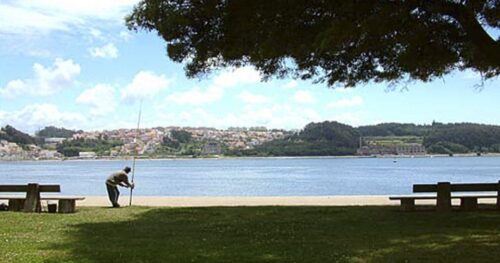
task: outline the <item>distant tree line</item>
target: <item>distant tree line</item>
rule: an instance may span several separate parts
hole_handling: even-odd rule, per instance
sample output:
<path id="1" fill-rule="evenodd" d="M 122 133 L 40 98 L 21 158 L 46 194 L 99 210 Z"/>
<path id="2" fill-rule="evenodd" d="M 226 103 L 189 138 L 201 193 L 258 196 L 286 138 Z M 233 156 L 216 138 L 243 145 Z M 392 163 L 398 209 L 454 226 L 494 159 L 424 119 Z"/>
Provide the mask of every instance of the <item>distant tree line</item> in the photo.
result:
<path id="1" fill-rule="evenodd" d="M 7 126 L 0 128 L 0 140 L 4 140 L 18 144 L 22 146 L 32 144 L 39 144 L 41 140 L 38 140 L 34 137 L 30 136 L 31 135 L 22 132 L 9 125 L 5 125 Z"/>
<path id="2" fill-rule="evenodd" d="M 423 144 L 429 153 L 440 154 L 445 154 L 479 152 L 500 152 L 500 126 L 469 123 L 461 123 L 445 124 L 434 122 L 430 125 L 424 125 L 393 123 L 386 123 L 374 125 L 362 126 L 356 128 L 336 122 L 309 123 L 302 131 L 281 140 L 270 141 L 249 150 L 231 150 L 228 154 L 245 156 L 249 155 L 266 156 L 310 156 L 333 155 L 354 155 L 359 145 L 359 137 L 379 136 L 383 137 L 398 136 L 417 136 L 423 138 Z"/>
<path id="3" fill-rule="evenodd" d="M 430 125 L 424 125 L 389 123 L 366 126 L 362 126 L 358 128 L 362 136 L 418 136 L 423 137 L 423 143 L 429 153 L 439 153 L 443 154 L 475 152 L 500 152 L 500 126 L 470 123 L 454 123 L 446 124 L 434 122 Z"/>
<path id="4" fill-rule="evenodd" d="M 360 135 L 356 129 L 348 125 L 336 122 L 325 121 L 320 123 L 311 123 L 305 126 L 303 130 L 295 134 L 289 136 L 283 139 L 270 141 L 257 146 L 253 149 L 245 150 L 229 150 L 229 154 L 241 156 L 255 155 L 262 156 L 315 156 L 338 155 L 354 155 L 356 152 Z"/>
<path id="5" fill-rule="evenodd" d="M 35 137 L 16 129 L 10 125 L 6 125 L 5 127 L 0 128 L 0 140 L 4 140 L 16 143 L 22 146 L 33 144 L 38 145 L 42 145 L 44 142 L 44 138 L 56 137 L 61 138 L 71 138 L 73 135 L 83 131 L 76 131 L 63 128 L 58 128 L 53 126 L 49 126 L 35 133 Z"/>
<path id="6" fill-rule="evenodd" d="M 384 137 L 403 136 L 418 136 L 429 153 L 444 154 L 479 152 L 500 152 L 500 126 L 469 123 L 454 123 L 446 124 L 435 122 L 429 125 L 424 125 L 393 123 L 385 123 L 374 125 L 361 126 L 357 128 L 337 122 L 326 121 L 318 123 L 311 123 L 305 126 L 301 131 L 289 134 L 285 138 L 267 142 L 250 149 L 229 149 L 223 147 L 225 154 L 240 156 L 313 156 L 336 155 L 354 155 L 359 145 L 360 137 L 367 137 L 380 136 Z M 93 151 L 99 154 L 104 154 L 114 147 L 124 144 L 119 141 L 113 141 L 103 137 L 96 139 L 85 139 L 67 140 L 57 145 L 57 150 L 66 156 L 75 156 L 82 151 Z M 169 154 L 197 155 L 201 150 L 202 144 L 193 140 L 190 132 L 182 130 L 172 130 L 169 136 L 164 136 L 160 153 Z M 42 136 L 69 137 L 76 132 L 62 128 L 47 127 L 37 133 L 38 137 L 34 137 L 20 131 L 8 125 L 0 129 L 0 140 L 5 140 L 25 146 L 31 144 L 43 144 Z"/>
<path id="7" fill-rule="evenodd" d="M 416 136 L 423 137 L 431 131 L 433 125 L 423 125 L 395 123 L 382 123 L 382 124 L 363 126 L 358 127 L 358 130 L 362 136 Z"/>
<path id="8" fill-rule="evenodd" d="M 433 123 L 431 131 L 424 136 L 424 144 L 431 152 L 442 153 L 482 152 L 500 152 L 500 126 L 486 125 L 469 123 L 451 124 Z"/>
<path id="9" fill-rule="evenodd" d="M 99 155 L 109 155 L 111 149 L 118 146 L 122 146 L 123 142 L 115 140 L 109 140 L 105 138 L 92 139 L 88 139 L 78 138 L 80 139 L 66 140 L 58 144 L 56 148 L 58 152 L 62 154 L 67 157 L 79 156 L 79 152 L 88 152 L 90 151 L 95 152 Z"/>

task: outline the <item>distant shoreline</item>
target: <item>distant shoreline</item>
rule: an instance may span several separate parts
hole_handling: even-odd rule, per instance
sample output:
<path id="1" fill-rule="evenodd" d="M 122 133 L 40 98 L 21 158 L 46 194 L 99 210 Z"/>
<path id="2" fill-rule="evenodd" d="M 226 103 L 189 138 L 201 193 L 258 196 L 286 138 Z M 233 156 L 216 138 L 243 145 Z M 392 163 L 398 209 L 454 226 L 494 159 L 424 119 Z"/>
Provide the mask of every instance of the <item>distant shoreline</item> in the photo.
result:
<path id="1" fill-rule="evenodd" d="M 335 156 L 204 156 L 200 157 L 200 156 L 195 157 L 191 156 L 165 157 L 137 157 L 136 160 L 197 160 L 232 159 L 349 159 L 380 158 L 382 159 L 393 158 L 442 158 L 446 157 L 450 158 L 457 157 L 500 157 L 500 153 L 483 153 L 479 156 L 475 153 L 468 153 L 466 154 L 455 154 L 452 156 L 445 154 L 436 154 L 414 155 L 379 155 L 365 156 L 357 155 Z M 74 157 L 61 159 L 0 159 L 0 162 L 14 162 L 59 161 L 91 161 L 95 160 L 110 161 L 124 161 L 133 159 L 133 157 L 127 157 L 122 156 L 118 157 L 107 157 L 85 158 Z"/>

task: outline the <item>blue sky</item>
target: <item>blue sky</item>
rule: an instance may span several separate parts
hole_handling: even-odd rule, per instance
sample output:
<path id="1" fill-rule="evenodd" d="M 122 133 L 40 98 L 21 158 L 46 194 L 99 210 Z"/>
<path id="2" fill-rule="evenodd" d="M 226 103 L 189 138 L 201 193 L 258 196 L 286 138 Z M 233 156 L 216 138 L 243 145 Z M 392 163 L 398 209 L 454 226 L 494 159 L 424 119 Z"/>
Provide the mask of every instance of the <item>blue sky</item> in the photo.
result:
<path id="1" fill-rule="evenodd" d="M 182 65 L 171 62 L 167 57 L 165 43 L 154 33 L 128 31 L 123 22 L 123 16 L 130 11 L 136 0 L 123 0 L 107 1 L 22 0 L 0 2 L 0 94 L 0 126 L 8 124 L 31 133 L 48 125 L 89 130 L 97 130 L 134 127 L 137 120 L 139 101 L 143 100 L 143 127 L 166 126 L 202 126 L 224 128 L 235 126 L 264 126 L 272 128 L 299 129 L 311 121 L 335 120 L 355 126 L 385 122 L 409 122 L 421 124 L 435 122 L 471 122 L 500 124 L 500 79 L 486 81 L 480 90 L 476 87 L 482 80 L 475 72 L 455 72 L 431 83 L 411 82 L 404 88 L 402 84 L 390 90 L 387 83 L 362 85 L 352 89 L 332 89 L 322 84 L 286 79 L 261 82 L 259 74 L 253 68 L 228 69 L 217 72 L 202 79 L 186 79 Z"/>

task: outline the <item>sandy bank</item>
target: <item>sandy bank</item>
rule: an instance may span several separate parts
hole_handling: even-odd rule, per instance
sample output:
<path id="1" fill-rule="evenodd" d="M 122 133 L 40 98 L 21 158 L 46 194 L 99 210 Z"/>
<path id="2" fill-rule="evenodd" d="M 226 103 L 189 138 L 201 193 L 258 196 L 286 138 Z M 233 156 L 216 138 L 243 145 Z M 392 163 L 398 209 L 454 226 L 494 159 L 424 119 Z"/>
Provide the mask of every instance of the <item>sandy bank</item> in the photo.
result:
<path id="1" fill-rule="evenodd" d="M 133 205 L 144 206 L 169 207 L 199 207 L 222 206 L 367 206 L 378 205 L 382 206 L 391 205 L 399 205 L 399 201 L 390 201 L 387 196 L 376 196 L 372 195 L 370 196 L 306 196 L 268 197 L 183 197 L 161 196 L 134 196 L 133 201 Z M 106 196 L 87 196 L 85 200 L 77 202 L 79 206 L 109 206 L 109 202 Z M 129 199 L 128 195 L 120 197 L 120 204 L 124 206 L 128 205 Z M 427 204 L 433 204 L 433 201 L 419 201 L 416 203 Z M 454 204 L 458 205 L 458 200 L 454 200 Z"/>
<path id="2" fill-rule="evenodd" d="M 385 195 L 352 195 L 350 196 L 266 196 L 244 197 L 239 196 L 235 197 L 226 196 L 216 197 L 211 196 L 209 197 L 201 196 L 197 197 L 187 196 L 134 196 L 133 201 L 133 205 L 140 206 L 165 207 L 201 207 L 224 206 L 230 207 L 233 206 L 399 206 L 399 201 L 392 201 Z M 81 201 L 77 201 L 77 206 L 111 206 L 107 196 L 85 196 L 85 200 Z M 128 206 L 129 202 L 129 195 L 124 195 L 120 197 L 119 203 L 123 206 Z M 416 203 L 421 204 L 435 205 L 435 200 L 417 200 Z M 497 199 L 479 199 L 480 203 L 495 203 Z M 458 205 L 460 204 L 458 199 L 453 199 L 453 205 Z M 44 200 L 41 205 L 45 205 Z"/>
<path id="3" fill-rule="evenodd" d="M 138 206 L 165 207 L 201 207 L 224 206 L 230 207 L 233 206 L 400 206 L 399 201 L 393 201 L 389 200 L 389 196 L 383 195 L 351 195 L 349 196 L 264 196 L 244 197 L 238 196 L 234 197 L 228 196 L 222 196 L 218 197 L 210 196 L 200 196 L 196 197 L 188 196 L 134 196 L 133 201 L 133 205 Z M 111 206 L 107 196 L 85 196 L 85 200 L 81 201 L 77 201 L 77 206 L 88 206 L 92 207 Z M 124 195 L 120 197 L 119 203 L 123 206 L 128 206 L 129 202 L 129 195 Z M 436 200 L 416 200 L 416 204 L 435 205 Z M 495 197 L 491 199 L 479 199 L 480 203 L 494 204 L 496 201 Z M 460 205 L 459 199 L 452 199 L 453 205 Z M 7 199 L 1 199 L 0 203 L 7 201 Z M 43 206 L 46 201 L 42 201 Z"/>
<path id="4" fill-rule="evenodd" d="M 133 205 L 146 206 L 184 207 L 198 207 L 221 206 L 340 206 L 363 205 L 387 205 L 396 204 L 398 203 L 389 201 L 387 196 L 299 196 L 293 197 L 289 196 L 285 197 L 205 197 L 189 197 L 167 196 L 133 196 Z M 77 203 L 81 206 L 108 206 L 109 202 L 107 196 L 89 196 L 83 201 Z M 120 205 L 128 205 L 129 200 L 129 196 L 122 196 L 120 199 Z"/>

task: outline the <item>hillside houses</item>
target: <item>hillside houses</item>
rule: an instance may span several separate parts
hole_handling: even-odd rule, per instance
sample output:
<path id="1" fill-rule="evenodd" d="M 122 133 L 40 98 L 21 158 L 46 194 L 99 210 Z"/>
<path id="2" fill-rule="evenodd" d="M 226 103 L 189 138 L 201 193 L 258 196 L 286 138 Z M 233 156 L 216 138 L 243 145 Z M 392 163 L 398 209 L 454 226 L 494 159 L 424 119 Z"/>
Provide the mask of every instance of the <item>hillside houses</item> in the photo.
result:
<path id="1" fill-rule="evenodd" d="M 164 136 L 170 137 L 173 130 L 181 130 L 189 132 L 193 141 L 202 142 L 206 143 L 211 142 L 216 143 L 221 149 L 223 145 L 229 149 L 250 149 L 265 142 L 277 139 L 281 139 L 285 137 L 285 131 L 277 130 L 268 130 L 262 127 L 258 129 L 234 128 L 223 130 L 212 128 L 200 127 L 196 128 L 188 127 L 184 128 L 178 127 L 154 127 L 156 128 L 132 129 L 123 129 L 99 131 L 85 132 L 74 134 L 72 139 L 102 139 L 115 140 L 123 142 L 123 146 L 112 150 L 110 154 L 114 156 L 121 155 L 145 154 L 150 155 L 155 153 L 161 146 Z M 210 146 L 206 149 L 202 149 L 203 152 L 218 152 L 219 155 L 221 150 L 216 147 L 219 150 L 213 150 L 216 148 Z"/>
<path id="2" fill-rule="evenodd" d="M 61 154 L 54 150 L 43 149 L 35 145 L 28 145 L 24 147 L 24 148 L 17 144 L 12 142 L 8 142 L 5 140 L 0 140 L 0 160 L 21 160 L 44 159 L 55 159 L 62 158 Z"/>

